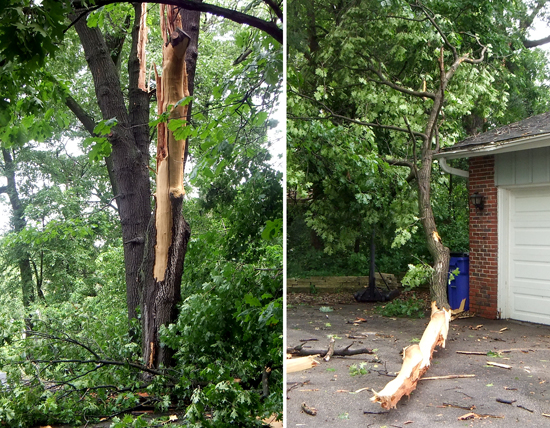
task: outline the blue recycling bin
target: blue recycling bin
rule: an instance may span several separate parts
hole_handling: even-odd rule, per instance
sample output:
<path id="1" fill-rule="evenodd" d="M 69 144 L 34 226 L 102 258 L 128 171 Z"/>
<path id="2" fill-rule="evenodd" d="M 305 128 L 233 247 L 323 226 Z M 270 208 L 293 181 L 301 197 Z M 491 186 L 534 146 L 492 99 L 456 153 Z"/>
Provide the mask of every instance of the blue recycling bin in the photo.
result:
<path id="1" fill-rule="evenodd" d="M 451 309 L 459 309 L 463 300 L 465 299 L 464 310 L 465 311 L 469 310 L 469 255 L 466 253 L 451 253 L 451 256 L 449 266 L 449 273 L 458 268 L 459 272 L 448 285 L 448 299 Z"/>

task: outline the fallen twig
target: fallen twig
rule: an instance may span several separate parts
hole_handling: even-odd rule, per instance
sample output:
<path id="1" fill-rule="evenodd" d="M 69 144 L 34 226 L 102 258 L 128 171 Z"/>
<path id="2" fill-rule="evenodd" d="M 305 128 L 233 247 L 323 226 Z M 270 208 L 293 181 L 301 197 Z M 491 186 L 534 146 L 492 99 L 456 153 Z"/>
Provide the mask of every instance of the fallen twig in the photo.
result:
<path id="1" fill-rule="evenodd" d="M 512 404 L 518 400 L 509 400 L 498 398 L 495 400 L 500 403 L 507 404 L 511 405 Z"/>
<path id="2" fill-rule="evenodd" d="M 387 414 L 391 412 L 388 411 L 374 411 L 376 412 L 370 411 L 365 411 L 362 413 L 367 414 Z"/>
<path id="3" fill-rule="evenodd" d="M 305 380 L 307 381 L 300 382 L 296 382 L 288 388 L 287 389 L 287 399 L 289 399 L 288 393 L 297 388 L 305 385 L 309 383 L 311 381 L 309 380 Z"/>
<path id="4" fill-rule="evenodd" d="M 287 348 L 287 353 L 298 356 L 303 356 L 318 355 L 324 357 L 327 353 L 329 349 L 309 349 L 301 348 L 301 345 L 300 346 Z M 334 349 L 332 356 L 348 356 L 362 354 L 374 354 L 373 350 L 369 348 L 365 348 L 349 349 L 351 345 L 343 348 Z"/>
<path id="5" fill-rule="evenodd" d="M 464 375 L 454 375 L 438 376 L 428 377 L 424 377 L 418 380 L 436 380 L 447 379 L 464 378 L 468 378 L 475 377 L 475 374 L 466 374 Z"/>
<path id="6" fill-rule="evenodd" d="M 457 354 L 474 355 L 482 355 L 486 356 L 487 354 L 487 352 L 475 351 L 456 351 Z"/>
<path id="7" fill-rule="evenodd" d="M 488 362 L 485 364 L 492 366 L 501 368 L 510 370 L 511 368 L 512 370 L 512 366 L 504 364 L 493 362 Z"/>
<path id="8" fill-rule="evenodd" d="M 530 412 L 531 413 L 535 412 L 534 411 L 530 409 L 525 407 L 522 405 L 517 405 L 518 408 L 521 408 Z"/>
<path id="9" fill-rule="evenodd" d="M 476 407 L 475 405 L 467 406 L 462 406 L 450 403 L 445 403 L 444 401 L 443 406 L 448 407 L 459 408 L 464 410 L 468 410 L 470 411 L 475 409 Z"/>
<path id="10" fill-rule="evenodd" d="M 489 417 L 494 418 L 504 418 L 504 416 L 500 416 L 488 414 L 478 414 L 471 412 L 466 414 L 459 417 L 458 416 L 458 420 L 459 420 L 480 419 Z"/>

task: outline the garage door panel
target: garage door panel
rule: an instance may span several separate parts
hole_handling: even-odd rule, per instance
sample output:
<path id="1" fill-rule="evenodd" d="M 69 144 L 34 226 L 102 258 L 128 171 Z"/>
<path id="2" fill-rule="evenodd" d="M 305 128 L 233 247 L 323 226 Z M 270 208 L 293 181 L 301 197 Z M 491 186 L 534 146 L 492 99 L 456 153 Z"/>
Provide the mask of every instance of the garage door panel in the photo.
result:
<path id="1" fill-rule="evenodd" d="M 510 195 L 509 238 L 509 274 L 508 299 L 509 317 L 521 320 L 550 324 L 550 188 L 519 189 L 511 191 Z"/>
<path id="2" fill-rule="evenodd" d="M 538 248 L 545 247 L 550 249 L 550 227 L 542 227 L 538 228 L 534 221 L 529 228 L 522 228 L 516 227 L 514 230 L 514 237 L 515 245 L 517 246 L 532 247 L 536 241 Z"/>

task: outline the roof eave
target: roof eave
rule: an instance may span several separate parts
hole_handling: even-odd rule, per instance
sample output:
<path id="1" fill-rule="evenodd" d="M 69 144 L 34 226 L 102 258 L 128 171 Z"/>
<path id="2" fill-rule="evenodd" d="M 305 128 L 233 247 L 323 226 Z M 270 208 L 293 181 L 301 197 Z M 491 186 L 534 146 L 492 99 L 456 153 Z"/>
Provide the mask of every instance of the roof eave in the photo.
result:
<path id="1" fill-rule="evenodd" d="M 485 144 L 440 152 L 434 155 L 435 159 L 443 158 L 448 159 L 466 158 L 491 155 L 510 152 L 532 149 L 550 146 L 550 133 L 546 133 L 509 140 L 505 140 L 494 142 L 490 142 Z"/>

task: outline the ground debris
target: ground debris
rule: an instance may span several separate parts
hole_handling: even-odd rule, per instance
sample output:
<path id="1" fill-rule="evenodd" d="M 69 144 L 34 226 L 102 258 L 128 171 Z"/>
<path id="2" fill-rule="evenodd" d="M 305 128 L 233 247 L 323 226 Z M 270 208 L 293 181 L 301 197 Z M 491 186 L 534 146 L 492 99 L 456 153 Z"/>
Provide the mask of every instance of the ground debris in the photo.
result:
<path id="1" fill-rule="evenodd" d="M 508 370 L 512 369 L 512 366 L 500 363 L 492 362 L 488 362 L 485 364 L 492 366 L 505 369 L 509 369 Z"/>
<path id="2" fill-rule="evenodd" d="M 498 398 L 495 400 L 500 403 L 507 404 L 511 405 L 512 404 L 518 400 L 509 400 Z"/>
<path id="3" fill-rule="evenodd" d="M 467 406 L 462 406 L 455 404 L 443 402 L 443 407 L 449 407 L 458 408 L 471 411 L 475 409 L 476 407 L 475 405 Z"/>
<path id="4" fill-rule="evenodd" d="M 486 418 L 504 418 L 504 416 L 487 414 L 479 414 L 472 412 L 471 412 L 458 417 L 458 420 L 481 419 Z"/>
<path id="5" fill-rule="evenodd" d="M 301 405 L 301 408 L 303 412 L 311 416 L 316 416 L 317 414 L 317 409 L 307 406 L 305 402 L 304 401 Z"/>

